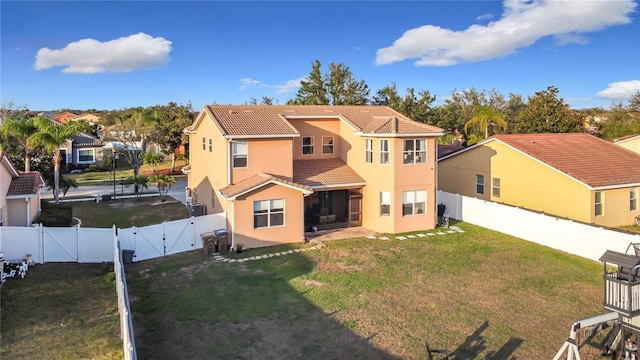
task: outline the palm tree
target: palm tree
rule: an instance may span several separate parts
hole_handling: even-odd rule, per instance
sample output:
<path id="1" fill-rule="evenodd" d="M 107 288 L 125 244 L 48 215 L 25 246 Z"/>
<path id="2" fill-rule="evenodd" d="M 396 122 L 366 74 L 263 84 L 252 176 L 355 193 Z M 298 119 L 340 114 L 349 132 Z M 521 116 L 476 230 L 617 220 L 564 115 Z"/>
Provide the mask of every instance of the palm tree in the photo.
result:
<path id="1" fill-rule="evenodd" d="M 163 174 L 155 174 L 149 177 L 149 181 L 156 184 L 157 187 L 162 200 L 165 201 L 167 195 L 169 190 L 176 182 L 175 177 Z"/>
<path id="2" fill-rule="evenodd" d="M 33 121 L 39 131 L 31 137 L 33 143 L 43 146 L 49 152 L 53 154 L 54 158 L 54 200 L 57 205 L 59 202 L 60 180 L 60 174 L 61 156 L 60 149 L 61 145 L 71 139 L 81 131 L 86 131 L 90 130 L 90 126 L 85 121 L 76 121 L 68 122 L 63 124 L 55 122 L 45 117 L 39 117 Z"/>
<path id="3" fill-rule="evenodd" d="M 489 137 L 489 127 L 495 125 L 499 126 L 504 132 L 507 128 L 507 124 L 504 115 L 498 110 L 493 109 L 492 107 L 487 105 L 488 106 L 475 106 L 475 114 L 470 120 L 465 123 L 464 128 L 465 133 L 468 133 L 468 127 L 475 125 L 479 125 L 480 129 L 484 129 L 484 138 Z"/>
<path id="4" fill-rule="evenodd" d="M 3 121 L 0 129 L 2 138 L 6 140 L 13 138 L 21 145 L 25 153 L 24 164 L 25 172 L 30 172 L 30 165 L 32 156 L 32 152 L 35 146 L 34 142 L 32 139 L 33 135 L 37 132 L 38 128 L 36 126 L 33 118 L 28 119 L 22 118 L 15 118 L 11 117 Z"/>
<path id="5" fill-rule="evenodd" d="M 149 165 L 153 173 L 155 173 L 156 166 L 162 162 L 164 158 L 163 156 L 159 154 L 154 152 L 149 151 L 144 154 L 144 163 Z"/>

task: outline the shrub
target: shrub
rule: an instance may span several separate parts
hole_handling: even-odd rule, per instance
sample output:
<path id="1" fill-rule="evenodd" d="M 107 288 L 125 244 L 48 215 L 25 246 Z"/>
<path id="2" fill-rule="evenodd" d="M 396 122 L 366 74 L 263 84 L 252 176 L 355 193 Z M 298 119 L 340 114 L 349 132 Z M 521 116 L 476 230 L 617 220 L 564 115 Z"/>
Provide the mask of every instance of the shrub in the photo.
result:
<path id="1" fill-rule="evenodd" d="M 40 214 L 35 221 L 35 223 L 40 223 L 45 226 L 54 227 L 68 227 L 72 225 L 72 208 L 70 205 L 62 204 L 57 204 L 51 203 L 44 201 L 46 202 L 42 202 L 42 210 Z"/>

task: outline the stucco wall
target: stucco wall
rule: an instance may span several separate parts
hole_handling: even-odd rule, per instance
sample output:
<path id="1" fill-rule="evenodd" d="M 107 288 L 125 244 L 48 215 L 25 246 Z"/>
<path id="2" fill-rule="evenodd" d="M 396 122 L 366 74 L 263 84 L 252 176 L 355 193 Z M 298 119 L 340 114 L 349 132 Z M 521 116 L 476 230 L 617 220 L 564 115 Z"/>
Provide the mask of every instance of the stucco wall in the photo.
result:
<path id="1" fill-rule="evenodd" d="M 623 141 L 615 144 L 621 147 L 625 148 L 636 153 L 640 154 L 640 136 L 635 138 L 634 138 L 627 141 Z"/>
<path id="2" fill-rule="evenodd" d="M 2 219 L 4 219 L 3 225 L 7 225 L 8 213 L 8 209 L 6 197 L 7 192 L 11 182 L 12 177 L 4 165 L 0 164 L 0 210 L 2 213 Z"/>
<path id="3" fill-rule="evenodd" d="M 7 206 L 12 211 L 8 211 L 7 226 L 28 226 L 26 219 L 26 209 L 27 207 L 25 199 L 21 198 L 19 199 L 7 199 Z"/>

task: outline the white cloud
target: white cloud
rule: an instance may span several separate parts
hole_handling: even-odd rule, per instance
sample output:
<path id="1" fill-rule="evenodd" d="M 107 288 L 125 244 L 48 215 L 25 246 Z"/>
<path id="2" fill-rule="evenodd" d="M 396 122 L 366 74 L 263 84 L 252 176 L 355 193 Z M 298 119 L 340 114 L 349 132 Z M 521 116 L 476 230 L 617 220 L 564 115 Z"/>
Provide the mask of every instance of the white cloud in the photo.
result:
<path id="1" fill-rule="evenodd" d="M 503 5 L 504 11 L 501 18 L 486 25 L 472 25 L 461 31 L 451 30 L 432 25 L 426 25 L 408 30 L 390 46 L 377 50 L 376 65 L 382 65 L 409 59 L 419 59 L 414 63 L 419 66 L 445 66 L 468 62 L 476 62 L 509 55 L 519 49 L 530 46 L 540 39 L 549 36 L 555 36 L 560 44 L 575 42 L 583 43 L 586 41 L 580 34 L 598 31 L 611 26 L 631 23 L 630 14 L 636 10 L 637 3 L 632 0 L 610 1 L 566 1 L 544 0 L 504 0 Z"/>
<path id="2" fill-rule="evenodd" d="M 296 79 L 288 80 L 285 84 L 279 85 L 272 85 L 266 84 L 258 80 L 251 78 L 242 78 L 237 81 L 241 84 L 239 88 L 240 90 L 244 90 L 251 87 L 262 87 L 275 89 L 277 93 L 289 93 L 299 87 L 300 87 L 300 81 L 304 79 L 304 77 Z"/>
<path id="3" fill-rule="evenodd" d="M 477 21 L 481 21 L 490 20 L 494 18 L 496 16 L 492 13 L 489 13 L 481 15 L 476 18 Z"/>
<path id="4" fill-rule="evenodd" d="M 138 69 L 147 69 L 159 67 L 168 61 L 172 42 L 160 37 L 153 37 L 144 33 L 136 34 L 104 42 L 88 38 L 73 42 L 61 49 L 41 48 L 37 53 L 36 58 L 35 69 L 40 70 L 63 65 L 62 73 L 73 73 L 88 74 L 108 72 L 127 72 Z"/>
<path id="5" fill-rule="evenodd" d="M 634 94 L 638 91 L 640 91 L 640 80 L 631 80 L 629 81 L 625 81 L 610 83 L 607 88 L 597 93 L 598 97 L 611 100 L 625 100 L 630 98 Z"/>

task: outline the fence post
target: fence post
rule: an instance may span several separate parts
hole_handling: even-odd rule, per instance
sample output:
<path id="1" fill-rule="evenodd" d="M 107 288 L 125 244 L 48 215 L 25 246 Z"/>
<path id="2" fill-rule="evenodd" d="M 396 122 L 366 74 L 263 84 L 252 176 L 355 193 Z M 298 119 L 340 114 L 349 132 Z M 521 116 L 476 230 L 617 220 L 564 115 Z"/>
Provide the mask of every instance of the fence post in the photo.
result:
<path id="1" fill-rule="evenodd" d="M 44 233 L 45 229 L 41 222 L 40 224 L 39 222 L 38 231 L 38 240 L 40 251 L 40 256 L 41 264 L 43 264 L 46 262 L 45 259 L 45 254 L 46 256 L 44 249 L 45 249 L 44 242 Z"/>

